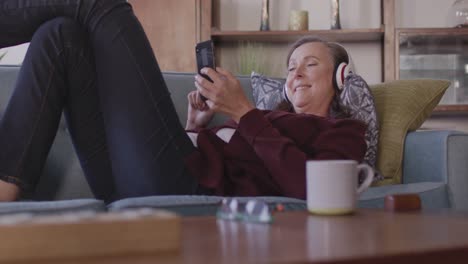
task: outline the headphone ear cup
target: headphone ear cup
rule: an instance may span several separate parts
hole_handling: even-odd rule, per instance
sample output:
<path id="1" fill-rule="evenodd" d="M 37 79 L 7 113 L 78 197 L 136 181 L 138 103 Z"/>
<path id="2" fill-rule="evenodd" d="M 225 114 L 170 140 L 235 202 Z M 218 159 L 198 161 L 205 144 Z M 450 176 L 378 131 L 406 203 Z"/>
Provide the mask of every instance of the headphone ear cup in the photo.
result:
<path id="1" fill-rule="evenodd" d="M 290 102 L 287 92 L 288 88 L 286 84 L 286 82 L 283 86 L 283 94 L 284 98 L 287 102 L 291 104 L 291 100 Z"/>
<path id="2" fill-rule="evenodd" d="M 344 86 L 344 82 L 346 78 L 352 71 L 351 66 L 350 66 L 346 63 L 343 62 L 338 65 L 338 66 L 335 73 L 335 81 L 336 87 L 338 90 L 342 90 Z"/>

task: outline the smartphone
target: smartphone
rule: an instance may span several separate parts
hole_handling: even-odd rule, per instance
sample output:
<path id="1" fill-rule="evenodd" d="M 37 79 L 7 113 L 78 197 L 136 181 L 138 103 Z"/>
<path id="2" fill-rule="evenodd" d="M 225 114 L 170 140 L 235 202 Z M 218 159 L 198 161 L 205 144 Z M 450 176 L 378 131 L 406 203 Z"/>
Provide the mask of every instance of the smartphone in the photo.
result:
<path id="1" fill-rule="evenodd" d="M 215 64 L 214 47 L 212 39 L 207 41 L 204 41 L 197 44 L 195 48 L 198 72 L 199 74 L 209 81 L 212 82 L 212 81 L 207 75 L 203 74 L 200 72 L 202 68 L 207 67 L 214 69 L 215 69 Z M 202 100 L 206 100 L 206 98 L 200 94 Z"/>

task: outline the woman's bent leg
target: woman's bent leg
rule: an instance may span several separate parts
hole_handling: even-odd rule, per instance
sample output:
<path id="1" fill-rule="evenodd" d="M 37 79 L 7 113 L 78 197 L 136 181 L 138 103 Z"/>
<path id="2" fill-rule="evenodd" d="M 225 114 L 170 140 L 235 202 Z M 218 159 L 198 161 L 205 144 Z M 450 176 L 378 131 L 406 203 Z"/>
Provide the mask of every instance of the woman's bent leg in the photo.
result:
<path id="1" fill-rule="evenodd" d="M 184 158 L 195 149 L 180 123 L 164 80 L 149 43 L 140 24 L 133 14 L 130 6 L 121 6 L 106 15 L 90 34 L 95 54 L 99 89 L 103 114 L 106 125 L 109 150 L 117 189 L 121 198 L 136 196 L 163 194 L 191 194 L 196 192 L 198 182 L 189 174 L 184 162 Z"/>
<path id="2" fill-rule="evenodd" d="M 33 30 L 37 22 L 59 15 L 75 17 L 88 31 L 95 58 L 101 107 L 106 128 L 106 133 L 116 192 L 115 199 L 137 196 L 163 194 L 195 193 L 197 186 L 196 180 L 189 175 L 183 160 L 194 148 L 181 125 L 159 68 L 148 41 L 140 24 L 134 15 L 130 5 L 123 0 L 83 0 L 79 1 L 53 0 L 39 2 L 32 0 L 15 1 L 11 0 L 0 0 L 0 3 L 10 3 L 2 6 L 16 7 L 2 12 L 10 11 L 16 16 L 22 15 L 27 19 L 23 39 L 27 39 L 28 29 Z M 21 41 L 21 33 L 16 37 L 11 37 L 9 41 Z M 22 7 L 18 5 L 36 5 L 42 5 L 32 8 Z"/>
<path id="3" fill-rule="evenodd" d="M 71 19 L 63 18 L 57 18 L 43 24 L 35 33 L 22 66 L 16 86 L 7 108 L 0 124 L 0 143 L 3 147 L 0 153 L 0 179 L 18 184 L 25 189 L 31 189 L 35 186 L 56 133 L 63 107 L 64 108 L 73 141 L 82 165 L 91 187 L 97 198 L 111 201 L 114 194 L 111 169 L 107 150 L 104 125 L 99 106 L 99 98 L 97 94 L 94 62 L 86 33 L 78 23 Z M 7 194 L 7 186 L 3 181 L 0 185 L 0 193 Z M 101 180 L 96 183 L 95 179 Z"/>

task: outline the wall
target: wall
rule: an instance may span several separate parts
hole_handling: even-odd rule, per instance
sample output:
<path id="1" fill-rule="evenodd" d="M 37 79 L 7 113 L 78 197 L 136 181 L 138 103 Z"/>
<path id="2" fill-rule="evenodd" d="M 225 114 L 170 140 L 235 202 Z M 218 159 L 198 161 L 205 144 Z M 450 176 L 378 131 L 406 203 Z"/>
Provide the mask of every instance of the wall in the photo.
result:
<path id="1" fill-rule="evenodd" d="M 427 27 L 447 27 L 449 22 L 447 15 L 452 4 L 456 0 L 396 0 L 396 27 L 418 27 L 422 28 Z"/>

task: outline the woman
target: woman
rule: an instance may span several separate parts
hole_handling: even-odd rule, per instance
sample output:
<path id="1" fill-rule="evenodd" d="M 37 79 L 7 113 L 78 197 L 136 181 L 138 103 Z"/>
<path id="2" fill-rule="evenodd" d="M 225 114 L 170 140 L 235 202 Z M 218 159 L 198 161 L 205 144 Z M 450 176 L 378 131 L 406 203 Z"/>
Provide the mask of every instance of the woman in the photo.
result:
<path id="1" fill-rule="evenodd" d="M 305 199 L 305 162 L 309 159 L 353 159 L 362 162 L 366 147 L 364 137 L 366 126 L 357 120 L 340 119 L 349 115 L 345 109 L 340 108 L 337 84 L 333 83 L 336 69 L 343 62 L 348 63 L 348 56 L 342 46 L 314 38 L 306 37 L 293 44 L 287 59 L 288 71 L 286 82 L 288 100 L 279 105 L 277 109 L 288 111 L 259 111 L 249 102 L 243 93 L 238 80 L 230 73 L 220 68 L 215 71 L 211 69 L 202 70 L 215 82 L 209 82 L 200 76 L 196 77 L 197 92 L 192 92 L 189 96 L 189 111 L 186 129 L 198 131 L 196 136 L 192 135 L 193 144 L 198 143 L 198 151 L 189 156 L 188 166 L 192 174 L 198 179 L 200 184 L 220 195 L 280 195 Z M 202 129 L 208 124 L 213 112 L 221 112 L 231 117 L 233 121 L 221 127 L 210 129 Z M 200 93 L 210 99 L 204 103 L 195 93 Z M 341 118 L 336 120 L 329 115 Z"/>
<path id="2" fill-rule="evenodd" d="M 1 200 L 17 200 L 20 190 L 34 188 L 56 132 L 62 110 L 65 114 L 73 142 L 89 184 L 96 198 L 109 202 L 128 197 L 169 194 L 270 195 L 283 195 L 305 199 L 305 159 L 351 159 L 362 160 L 365 150 L 364 136 L 365 124 L 352 120 L 337 120 L 326 117 L 334 94 L 331 79 L 333 64 L 332 52 L 322 44 L 305 44 L 295 49 L 289 62 L 288 88 L 296 114 L 284 112 L 262 112 L 254 108 L 244 95 L 238 81 L 228 72 L 222 69 L 204 71 L 214 82 L 210 83 L 199 76 L 195 78 L 197 92 L 208 98 L 205 105 L 194 92 L 189 95 L 189 116 L 187 127 L 197 139 L 194 145 L 180 124 L 158 65 L 142 28 L 126 0 L 52 0 L 48 1 L 24 0 L 0 0 L 0 48 L 31 41 L 30 47 L 23 63 L 14 92 L 0 124 L 0 196 Z M 233 118 L 231 122 L 218 129 L 202 129 L 214 112 L 224 113 Z"/>

